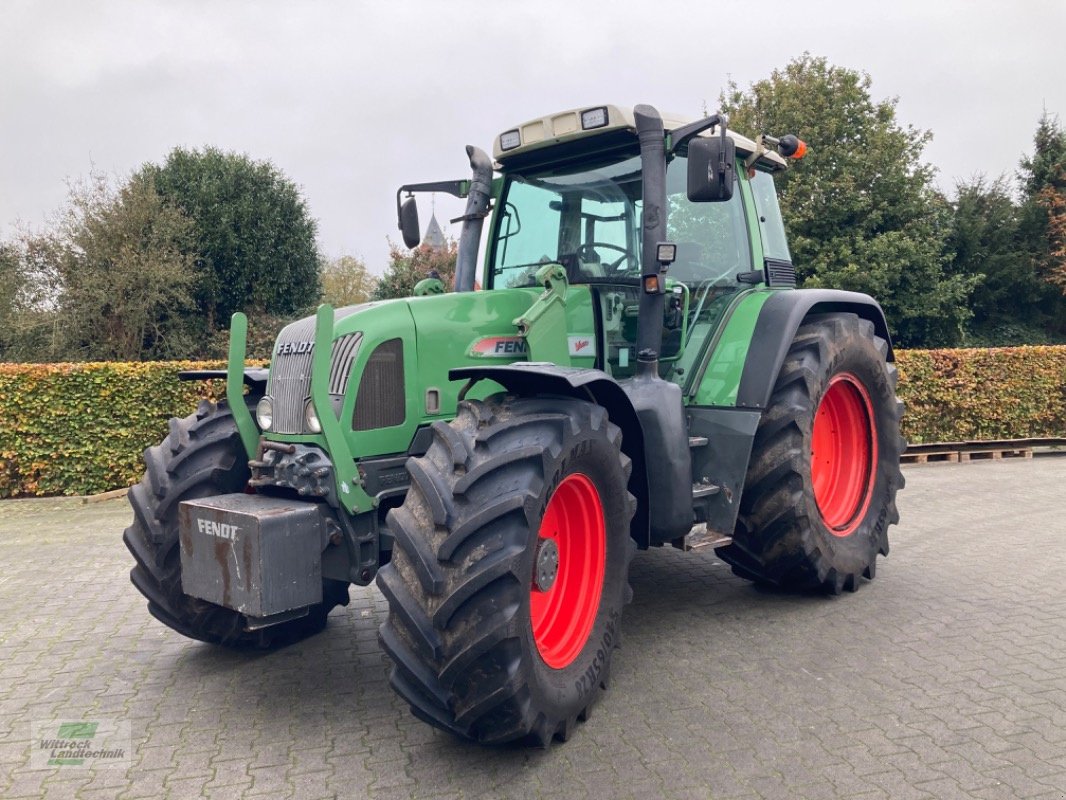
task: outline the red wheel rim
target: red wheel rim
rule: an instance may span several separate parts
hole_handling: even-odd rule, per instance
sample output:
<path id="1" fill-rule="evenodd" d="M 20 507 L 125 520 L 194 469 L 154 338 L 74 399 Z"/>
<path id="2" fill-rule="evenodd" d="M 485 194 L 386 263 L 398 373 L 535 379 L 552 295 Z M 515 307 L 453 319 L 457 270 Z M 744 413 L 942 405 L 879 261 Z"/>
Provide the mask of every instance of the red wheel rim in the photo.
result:
<path id="1" fill-rule="evenodd" d="M 573 473 L 565 478 L 555 490 L 544 513 L 538 535 L 538 553 L 544 540 L 552 540 L 558 552 L 558 565 L 554 580 L 547 590 L 541 590 L 534 575 L 530 601 L 530 613 L 533 637 L 541 657 L 550 668 L 561 669 L 575 661 L 588 639 L 599 609 L 605 569 L 605 529 L 603 509 L 598 491 L 590 479 L 581 473 Z"/>
<path id="2" fill-rule="evenodd" d="M 877 457 L 877 442 L 872 406 L 868 392 L 856 377 L 848 373 L 841 373 L 832 378 L 815 414 L 811 447 L 811 471 L 814 496 L 823 522 L 833 535 L 843 537 L 851 534 L 859 526 L 869 506 L 874 480 L 874 467 Z"/>

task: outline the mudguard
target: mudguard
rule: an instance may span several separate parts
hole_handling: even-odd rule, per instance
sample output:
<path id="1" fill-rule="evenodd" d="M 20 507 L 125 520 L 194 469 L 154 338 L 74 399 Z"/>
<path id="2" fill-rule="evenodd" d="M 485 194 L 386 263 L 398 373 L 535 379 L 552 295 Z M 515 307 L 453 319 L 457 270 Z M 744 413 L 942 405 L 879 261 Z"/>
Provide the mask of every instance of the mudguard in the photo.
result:
<path id="1" fill-rule="evenodd" d="M 629 482 L 629 490 L 638 498 L 638 507 L 632 522 L 631 534 L 641 548 L 648 547 L 650 526 L 648 479 L 646 463 L 644 433 L 638 416 L 631 401 L 619 383 L 607 373 L 597 369 L 562 367 L 549 363 L 518 362 L 513 364 L 456 368 L 449 371 L 449 379 L 475 381 L 490 379 L 500 384 L 509 392 L 522 396 L 556 394 L 590 401 L 605 407 L 612 422 L 622 429 L 622 450 L 632 461 L 633 470 Z M 460 399 L 465 396 L 465 390 L 460 395 Z"/>
<path id="2" fill-rule="evenodd" d="M 829 289 L 805 289 L 776 292 L 764 304 L 760 312 L 749 348 L 737 394 L 736 407 L 761 410 L 766 408 L 779 372 L 797 331 L 808 314 L 851 312 L 873 323 L 877 335 L 889 343 L 888 360 L 894 361 L 891 339 L 884 313 L 878 303 L 867 294 Z"/>

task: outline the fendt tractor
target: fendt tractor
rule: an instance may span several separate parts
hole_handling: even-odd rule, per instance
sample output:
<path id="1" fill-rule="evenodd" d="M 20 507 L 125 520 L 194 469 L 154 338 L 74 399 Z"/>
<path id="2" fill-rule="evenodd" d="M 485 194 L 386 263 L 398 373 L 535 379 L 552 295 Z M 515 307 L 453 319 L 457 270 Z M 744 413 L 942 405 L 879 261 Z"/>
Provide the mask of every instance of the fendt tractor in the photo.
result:
<path id="1" fill-rule="evenodd" d="M 466 199 L 453 288 L 432 276 L 418 283 L 412 297 L 335 309 L 328 306 L 280 331 L 268 368 L 245 368 L 246 317 L 234 314 L 227 371 L 183 373 L 185 379 L 227 378 L 226 400 L 171 422 L 168 437 L 145 452 L 147 474 L 129 493 L 135 516 L 123 539 L 137 561 L 130 576 L 156 618 L 187 637 L 224 645 L 260 647 L 292 641 L 323 629 L 330 609 L 348 602 L 350 585 L 377 584 L 389 606 L 378 640 L 391 662 L 391 684 L 421 720 L 480 743 L 566 740 L 606 687 L 624 606 L 632 597 L 627 574 L 634 551 L 668 544 L 686 551 L 710 547 L 743 578 L 785 589 L 839 593 L 874 577 L 877 557 L 888 553 L 887 527 L 898 521 L 900 414 L 890 337 L 882 309 L 869 295 L 824 289 L 798 290 L 772 177 L 807 149 L 794 135 L 748 139 L 729 130 L 721 113 L 691 123 L 664 117 L 653 108 L 604 105 L 552 114 L 509 129 L 495 138 L 494 157 L 468 146 L 468 179 L 405 185 L 396 194 L 399 227 L 407 247 L 420 242 L 416 193 L 439 192 Z M 476 280 L 481 239 L 488 243 Z"/>

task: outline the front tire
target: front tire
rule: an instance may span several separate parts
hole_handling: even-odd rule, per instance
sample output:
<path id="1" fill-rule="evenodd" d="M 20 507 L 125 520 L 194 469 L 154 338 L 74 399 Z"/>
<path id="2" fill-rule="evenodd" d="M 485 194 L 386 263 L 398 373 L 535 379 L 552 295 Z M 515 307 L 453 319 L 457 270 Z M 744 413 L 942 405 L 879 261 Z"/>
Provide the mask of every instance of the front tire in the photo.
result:
<path id="1" fill-rule="evenodd" d="M 204 400 L 194 415 L 170 421 L 170 432 L 160 445 L 145 450 L 146 472 L 141 482 L 131 488 L 128 497 L 134 512 L 133 524 L 125 530 L 123 540 L 137 562 L 130 574 L 132 583 L 148 600 L 148 611 L 163 624 L 192 639 L 235 647 L 265 647 L 288 643 L 321 631 L 331 608 L 349 603 L 348 586 L 344 581 L 323 580 L 323 602 L 311 608 L 307 616 L 253 631 L 245 630 L 246 617 L 240 613 L 187 595 L 182 590 L 178 527 L 178 506 L 182 501 L 244 491 L 250 475 L 247 459 L 232 413 L 224 402 L 216 405 Z"/>
<path id="2" fill-rule="evenodd" d="M 887 359 L 888 343 L 876 335 L 872 324 L 851 313 L 809 316 L 794 338 L 757 431 L 733 542 L 716 552 L 743 578 L 794 590 L 856 591 L 861 577 L 874 578 L 877 556 L 889 554 L 888 527 L 900 520 L 894 499 L 904 483 L 899 464 L 905 443 L 900 434 L 901 403 L 896 395 L 897 371 Z"/>
<path id="3" fill-rule="evenodd" d="M 601 690 L 607 687 L 612 652 L 619 642 L 622 606 L 629 600 L 628 567 L 635 545 L 628 532 L 637 501 L 626 489 L 631 461 L 620 451 L 621 433 L 598 405 L 566 398 L 503 399 L 461 403 L 453 423 L 433 423 L 434 441 L 425 456 L 407 462 L 412 481 L 403 506 L 390 512 L 388 524 L 396 537 L 392 560 L 379 571 L 377 581 L 389 604 L 389 614 L 379 633 L 382 646 L 393 662 L 391 684 L 422 720 L 465 738 L 490 744 L 529 738 L 546 747 L 554 737 L 567 740 L 576 722 L 587 717 Z"/>

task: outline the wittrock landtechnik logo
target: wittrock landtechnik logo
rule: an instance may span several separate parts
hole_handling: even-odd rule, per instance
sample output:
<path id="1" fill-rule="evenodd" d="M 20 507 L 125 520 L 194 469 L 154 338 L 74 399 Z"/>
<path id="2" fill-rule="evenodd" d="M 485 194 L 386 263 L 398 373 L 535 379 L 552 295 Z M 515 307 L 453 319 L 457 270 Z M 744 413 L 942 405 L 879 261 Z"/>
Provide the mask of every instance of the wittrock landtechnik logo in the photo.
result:
<path id="1" fill-rule="evenodd" d="M 132 739 L 130 722 L 110 720 L 90 721 L 37 721 L 32 723 L 32 748 L 30 762 L 30 769 L 71 768 L 129 768 L 132 764 Z"/>

